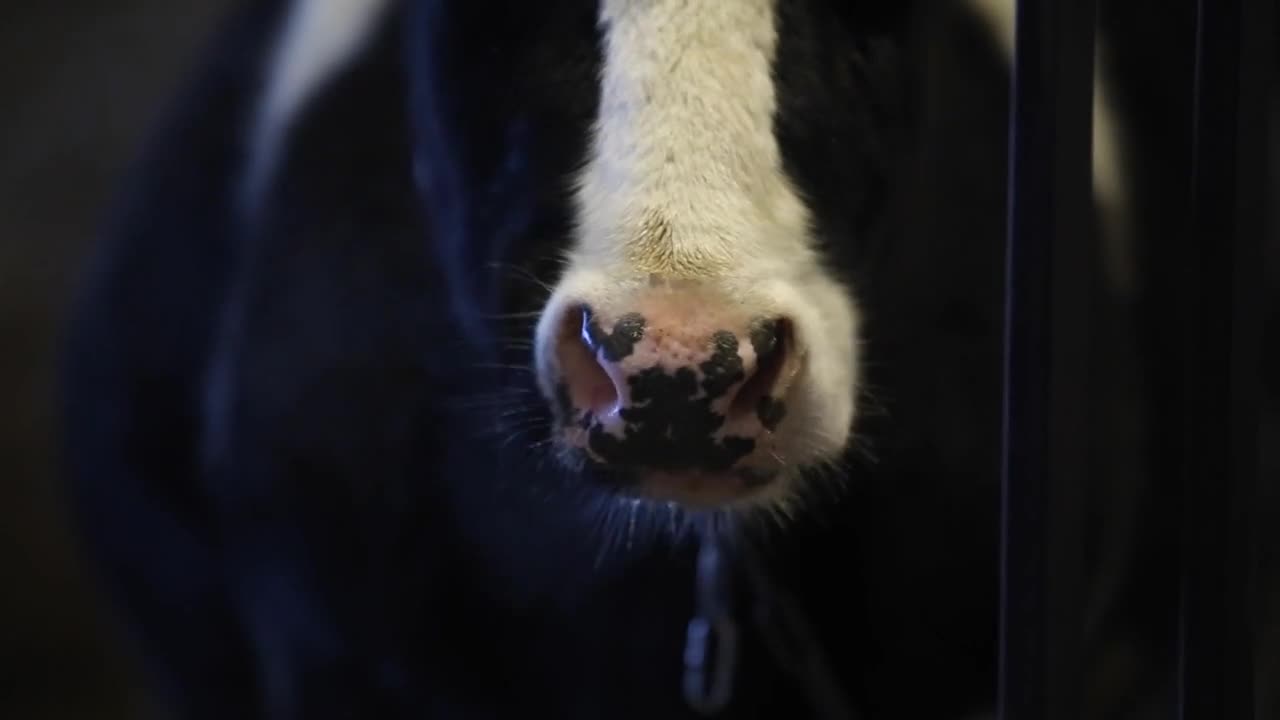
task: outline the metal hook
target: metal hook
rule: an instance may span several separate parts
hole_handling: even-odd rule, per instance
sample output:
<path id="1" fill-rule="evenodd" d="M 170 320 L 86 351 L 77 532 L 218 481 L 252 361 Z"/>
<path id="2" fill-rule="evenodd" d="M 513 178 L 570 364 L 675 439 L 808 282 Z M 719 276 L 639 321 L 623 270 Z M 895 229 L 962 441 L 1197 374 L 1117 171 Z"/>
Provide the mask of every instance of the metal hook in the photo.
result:
<path id="1" fill-rule="evenodd" d="M 729 600 L 730 588 L 722 554 L 714 534 L 708 533 L 700 546 L 697 563 L 697 612 L 688 625 L 685 652 L 684 694 L 686 701 L 694 711 L 707 716 L 721 712 L 728 704 L 732 696 L 738 649 L 738 631 L 731 612 Z"/>

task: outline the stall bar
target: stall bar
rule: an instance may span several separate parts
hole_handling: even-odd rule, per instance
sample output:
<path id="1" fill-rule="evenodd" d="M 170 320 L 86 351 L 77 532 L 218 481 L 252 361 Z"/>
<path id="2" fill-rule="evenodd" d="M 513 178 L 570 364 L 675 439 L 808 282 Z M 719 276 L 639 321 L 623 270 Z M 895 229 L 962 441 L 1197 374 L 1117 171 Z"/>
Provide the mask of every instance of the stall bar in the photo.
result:
<path id="1" fill-rule="evenodd" d="M 1274 55 L 1274 0 L 1198 0 L 1193 106 L 1191 202 L 1190 232 L 1171 247 L 1183 268 L 1178 284 L 1182 298 L 1168 298 L 1171 307 L 1183 307 L 1186 320 L 1179 350 L 1169 358 L 1181 364 L 1182 443 L 1178 447 L 1183 495 L 1181 605 L 1179 628 L 1178 715 L 1182 720 L 1242 720 L 1254 717 L 1251 511 L 1258 496 L 1262 254 L 1267 232 L 1267 205 L 1274 200 L 1268 184 L 1267 106 Z"/>
<path id="2" fill-rule="evenodd" d="M 1198 4 L 1194 75 L 1186 78 L 1193 130 L 1185 143 L 1192 172 L 1186 183 L 1191 215 L 1187 231 L 1164 239 L 1151 287 L 1165 296 L 1147 299 L 1185 321 L 1168 339 L 1166 361 L 1178 367 L 1160 389 L 1178 412 L 1151 419 L 1166 424 L 1163 467 L 1176 468 L 1178 476 L 1155 483 L 1161 491 L 1181 493 L 1182 564 L 1176 706 L 1182 720 L 1242 720 L 1252 717 L 1251 509 L 1257 486 L 1261 254 L 1266 231 L 1265 210 L 1272 197 L 1268 181 L 1266 107 L 1274 59 L 1274 0 L 1188 0 Z M 1086 466 L 1088 290 L 1094 280 L 1088 254 L 1094 250 L 1090 213 L 1090 108 L 1096 8 L 1080 0 L 1019 0 L 1011 114 L 999 709 L 1003 720 L 1042 720 L 1079 717 L 1081 696 L 1081 482 Z"/>
<path id="3" fill-rule="evenodd" d="M 1084 441 L 1088 415 L 1087 370 L 1089 290 L 1095 249 L 1091 189 L 1091 108 L 1096 7 L 1092 0 L 1017 0 L 1011 105 L 1004 398 L 999 713 L 1002 720 L 1076 720 L 1081 706 L 1082 488 L 1088 453 Z"/>

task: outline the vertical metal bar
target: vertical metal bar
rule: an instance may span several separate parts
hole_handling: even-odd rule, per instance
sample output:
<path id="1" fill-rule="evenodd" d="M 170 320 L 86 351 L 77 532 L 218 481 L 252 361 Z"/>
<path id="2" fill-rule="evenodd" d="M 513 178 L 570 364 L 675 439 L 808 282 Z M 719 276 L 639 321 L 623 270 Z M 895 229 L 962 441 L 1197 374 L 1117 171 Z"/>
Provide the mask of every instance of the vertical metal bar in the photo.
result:
<path id="1" fill-rule="evenodd" d="M 1078 719 L 1082 689 L 1082 521 L 1081 495 L 1086 464 L 1088 306 L 1095 244 L 1091 188 L 1091 112 L 1096 7 L 1093 0 L 1017 0 L 1010 126 L 1009 225 L 1007 252 L 1002 562 L 998 709 L 1003 720 Z"/>
<path id="2" fill-rule="evenodd" d="M 1191 232 L 1183 255 L 1186 329 L 1183 339 L 1184 458 L 1183 563 L 1180 629 L 1179 716 L 1184 720 L 1245 720 L 1253 717 L 1251 574 L 1252 559 L 1251 506 L 1257 496 L 1261 325 L 1262 249 L 1266 232 L 1267 193 L 1267 106 L 1272 55 L 1272 0 L 1198 0 L 1193 147 Z"/>

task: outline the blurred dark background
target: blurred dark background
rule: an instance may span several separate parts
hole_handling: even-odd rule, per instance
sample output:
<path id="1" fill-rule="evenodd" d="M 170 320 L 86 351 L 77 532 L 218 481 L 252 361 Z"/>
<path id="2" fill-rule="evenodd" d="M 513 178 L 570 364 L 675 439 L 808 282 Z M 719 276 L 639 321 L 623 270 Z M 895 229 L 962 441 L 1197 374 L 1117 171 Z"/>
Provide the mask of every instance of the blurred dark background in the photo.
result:
<path id="1" fill-rule="evenodd" d="M 139 679 L 78 555 L 62 508 L 53 435 L 55 419 L 55 346 L 81 258 L 90 246 L 116 180 L 167 96 L 229 2 L 225 0 L 95 0 L 51 3 L 34 0 L 0 1 L 0 402 L 7 408 L 0 415 L 0 718 L 12 720 L 135 718 L 147 703 Z"/>
<path id="2" fill-rule="evenodd" d="M 94 239 L 115 185 L 149 126 L 231 0 L 99 0 L 57 3 L 7 0 L 0 2 L 0 399 L 7 407 L 0 415 L 0 718 L 11 720 L 134 718 L 150 707 L 139 674 L 94 585 L 91 570 L 82 563 L 63 508 L 56 446 L 55 350 L 80 263 Z M 1268 532 L 1262 545 L 1260 603 L 1280 603 L 1279 533 Z M 1273 415 L 1263 439 L 1265 478 L 1280 476 L 1280 421 Z M 1280 622 L 1267 627 L 1270 638 L 1260 678 L 1280 667 Z M 1280 254 L 1276 252 L 1269 267 L 1273 308 L 1280 308 Z M 1269 360 L 1280 358 L 1280 317 L 1273 313 Z M 1266 483 L 1268 507 L 1280 501 L 1280 483 Z M 1271 409 L 1280 406 L 1280 390 L 1272 385 Z M 1280 158 L 1280 141 L 1273 142 L 1272 158 Z"/>

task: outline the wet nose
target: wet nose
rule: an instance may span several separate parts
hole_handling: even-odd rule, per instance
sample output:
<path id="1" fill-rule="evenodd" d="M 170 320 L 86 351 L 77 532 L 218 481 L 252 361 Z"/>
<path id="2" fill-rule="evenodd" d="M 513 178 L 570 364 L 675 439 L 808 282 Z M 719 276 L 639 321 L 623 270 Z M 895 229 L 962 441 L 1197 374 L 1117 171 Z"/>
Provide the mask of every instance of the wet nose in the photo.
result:
<path id="1" fill-rule="evenodd" d="M 584 448 L 596 461 L 612 466 L 670 472 L 698 471 L 719 472 L 750 465 L 753 457 L 764 452 L 764 442 L 785 418 L 784 389 L 796 369 L 791 346 L 791 324 L 786 318 L 757 316 L 737 321 L 693 299 L 667 298 L 663 302 L 609 317 L 584 304 L 569 307 L 555 339 L 557 413 L 572 443 Z"/>

